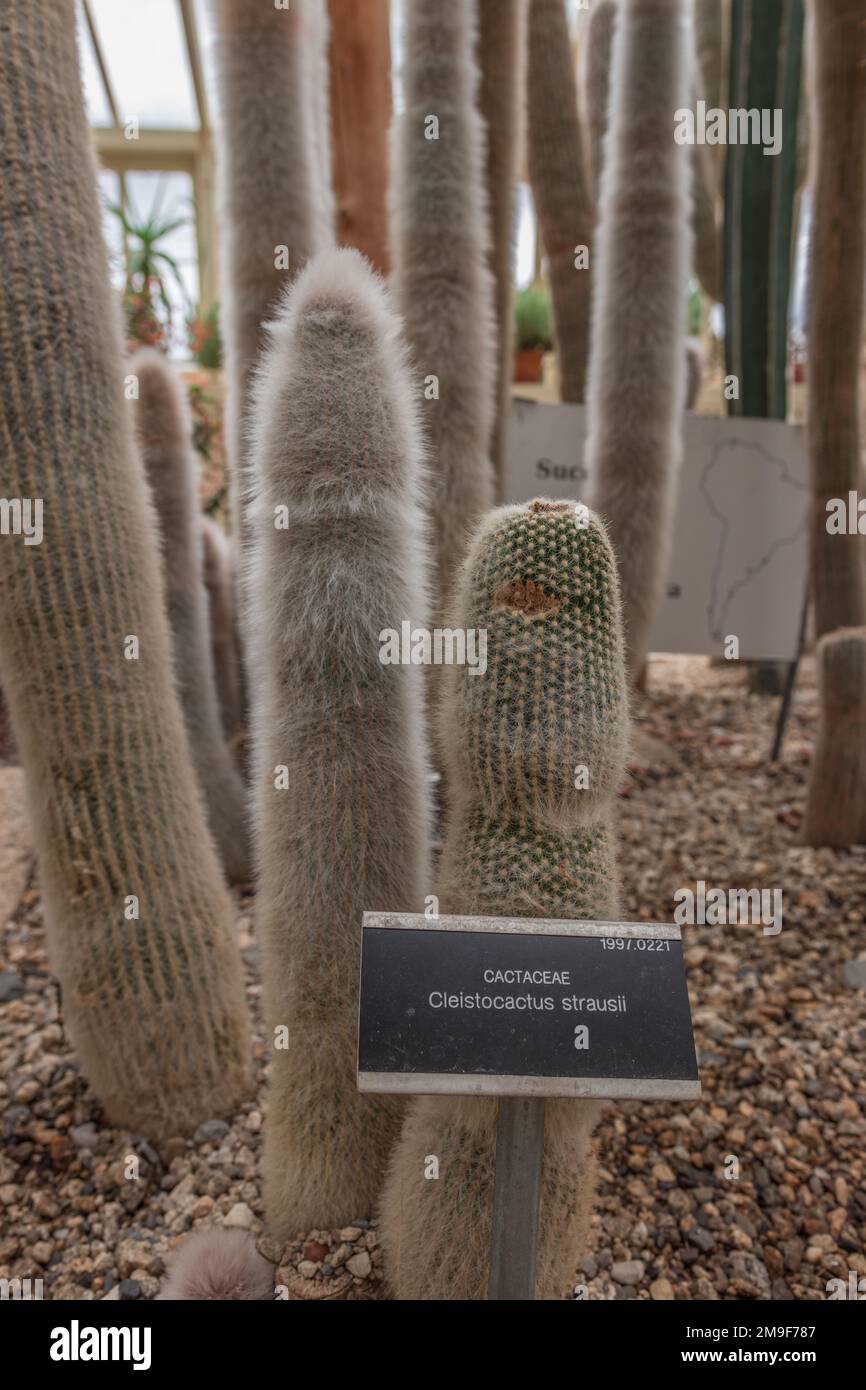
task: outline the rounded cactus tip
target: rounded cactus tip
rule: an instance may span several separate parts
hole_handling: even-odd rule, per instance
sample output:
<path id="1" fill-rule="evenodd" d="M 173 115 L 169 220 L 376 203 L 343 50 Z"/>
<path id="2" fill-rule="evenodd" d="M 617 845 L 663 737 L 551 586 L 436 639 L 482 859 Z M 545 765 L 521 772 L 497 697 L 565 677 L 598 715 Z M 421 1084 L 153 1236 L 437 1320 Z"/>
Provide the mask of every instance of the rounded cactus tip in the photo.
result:
<path id="1" fill-rule="evenodd" d="M 603 522 L 581 502 L 540 498 L 528 503 L 503 507 L 489 514 L 476 536 L 461 575 L 453 615 L 454 625 L 483 636 L 484 672 L 457 666 L 447 673 L 446 695 L 439 710 L 439 734 L 456 776 L 464 763 L 472 769 L 470 777 L 505 804 L 542 811 L 577 804 L 584 815 L 606 796 L 620 778 L 628 721 L 623 639 L 616 562 Z M 586 765 L 591 771 L 590 789 L 575 797 L 574 768 Z"/>

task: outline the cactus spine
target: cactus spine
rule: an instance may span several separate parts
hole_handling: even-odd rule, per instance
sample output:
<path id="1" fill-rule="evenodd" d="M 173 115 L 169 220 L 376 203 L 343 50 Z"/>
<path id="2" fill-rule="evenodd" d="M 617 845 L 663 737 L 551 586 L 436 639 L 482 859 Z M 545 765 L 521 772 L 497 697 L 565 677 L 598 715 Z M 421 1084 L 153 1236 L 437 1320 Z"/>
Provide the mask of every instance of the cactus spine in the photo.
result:
<path id="1" fill-rule="evenodd" d="M 424 420 L 431 464 L 431 503 L 438 585 L 443 595 L 451 586 L 473 526 L 494 501 L 494 478 L 489 456 L 494 394 L 495 330 L 484 195 L 484 131 L 476 106 L 475 9 L 463 0 L 408 0 L 405 63 L 405 110 L 394 126 L 392 160 L 395 176 L 393 215 L 394 290 L 417 371 L 424 384 Z"/>
<path id="2" fill-rule="evenodd" d="M 280 309 L 257 387 L 252 602 L 257 613 L 255 733 L 256 839 L 261 882 L 257 908 L 268 1024 L 275 1039 L 264 1160 L 265 1202 L 270 1229 L 280 1238 L 314 1225 L 339 1226 L 371 1212 L 403 1108 L 395 1100 L 358 1095 L 355 1066 L 361 920 L 363 909 L 419 910 L 429 886 L 425 852 L 429 833 L 420 669 L 380 663 L 381 632 L 423 617 L 425 553 L 419 492 L 420 435 L 404 351 L 384 287 L 354 250 L 327 252 L 309 264 Z M 289 530 L 276 528 L 281 509 L 286 509 Z"/>
<path id="3" fill-rule="evenodd" d="M 539 219 L 551 286 L 560 374 L 560 392 L 563 402 L 582 402 L 584 397 L 589 346 L 591 278 L 588 268 L 576 266 L 576 248 L 591 248 L 594 214 L 584 167 L 574 68 L 564 0 L 530 0 L 528 48 L 528 151 L 529 173 Z"/>
<path id="4" fill-rule="evenodd" d="M 636 678 L 642 667 L 664 574 L 681 450 L 686 361 L 684 299 L 691 262 L 689 152 L 673 139 L 673 113 L 688 104 L 692 49 L 686 0 L 621 0 L 614 44 L 611 119 L 606 148 L 595 272 L 587 453 L 596 509 L 607 521 L 620 569 L 630 676 Z"/>
<path id="5" fill-rule="evenodd" d="M 225 738 L 234 739 L 240 731 L 242 724 L 240 677 L 240 658 L 236 619 L 232 562 L 232 549 L 222 528 L 209 517 L 201 515 L 198 522 L 202 541 L 204 582 L 207 598 L 211 653 L 217 694 Z"/>
<path id="6" fill-rule="evenodd" d="M 452 617 L 454 627 L 487 629 L 488 671 L 478 680 L 461 667 L 448 669 L 439 722 L 451 799 L 440 881 L 440 908 L 444 913 L 610 919 L 617 915 L 617 881 L 612 824 L 613 798 L 622 776 L 627 732 L 627 700 L 615 559 L 602 525 L 592 514 L 572 503 L 540 502 L 494 510 L 479 529 L 464 567 Z M 412 1102 L 385 1184 L 379 1221 L 388 1278 L 397 1298 L 481 1300 L 486 1296 L 493 1182 L 496 1102 L 491 1099 L 418 1097 Z M 544 1164 L 537 1297 L 562 1298 L 573 1279 L 594 1190 L 590 1137 L 600 1109 L 597 1102 L 556 1100 L 546 1104 Z M 439 1158 L 440 1180 L 425 1181 L 425 1155 Z M 576 790 L 575 768 L 589 769 L 589 788 Z"/>
<path id="7" fill-rule="evenodd" d="M 487 145 L 486 170 L 487 201 L 491 233 L 490 266 L 495 286 L 498 375 L 494 393 L 495 410 L 491 448 L 499 501 L 505 501 L 508 484 L 506 473 L 508 427 L 510 412 L 514 344 L 513 309 L 515 233 L 515 190 L 522 131 L 527 0 L 479 0 L 479 60 L 481 76 L 480 109 L 485 124 Z"/>
<path id="8" fill-rule="evenodd" d="M 287 9 L 257 0 L 216 0 L 217 57 L 220 91 L 218 166 L 221 223 L 224 238 L 223 279 L 227 376 L 227 434 L 232 475 L 232 531 L 244 543 L 243 501 L 246 465 L 249 399 L 253 368 L 264 339 L 263 329 L 285 284 L 314 252 L 331 243 L 332 233 L 329 175 L 322 166 L 327 156 L 322 90 L 326 25 L 319 0 L 293 0 Z"/>
<path id="9" fill-rule="evenodd" d="M 0 263 L 4 288 L 0 333 L 4 378 L 0 402 L 0 461 L 4 496 L 42 500 L 45 536 L 38 547 L 9 536 L 0 545 L 0 663 L 25 772 L 42 882 L 52 964 L 61 984 L 64 1020 L 85 1072 L 113 1123 L 158 1137 L 188 1132 L 205 1119 L 232 1109 L 247 1090 L 248 1039 L 239 960 L 231 936 L 232 909 L 206 823 L 173 681 L 155 522 L 124 404 L 121 339 L 102 238 L 95 174 L 78 70 L 74 6 L 47 0 L 10 0 L 0 22 L 0 134 L 5 162 L 0 188 Z"/>
<path id="10" fill-rule="evenodd" d="M 160 526 L 163 570 L 176 676 L 196 773 L 206 801 L 209 823 L 230 882 L 245 882 L 250 876 L 244 785 L 225 742 L 217 698 L 204 577 L 196 472 L 188 410 L 180 382 L 162 355 L 147 348 L 134 355 L 129 368 L 139 384 L 135 412 L 137 437 Z"/>
<path id="11" fill-rule="evenodd" d="M 786 384 L 788 305 L 793 249 L 792 229 L 798 153 L 797 127 L 804 15 L 803 0 L 731 0 L 730 109 L 782 111 L 782 149 L 768 158 L 759 142 L 728 144 L 726 162 L 724 239 L 726 373 L 739 379 L 739 397 L 729 399 L 730 414 L 784 419 L 786 415 Z"/>

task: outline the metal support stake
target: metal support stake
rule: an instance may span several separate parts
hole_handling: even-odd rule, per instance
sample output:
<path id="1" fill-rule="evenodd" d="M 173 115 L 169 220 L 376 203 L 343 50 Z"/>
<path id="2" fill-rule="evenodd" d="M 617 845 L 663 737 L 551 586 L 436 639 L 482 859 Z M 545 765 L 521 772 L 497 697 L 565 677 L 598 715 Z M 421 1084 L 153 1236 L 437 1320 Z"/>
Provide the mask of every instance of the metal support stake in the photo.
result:
<path id="1" fill-rule="evenodd" d="M 534 1298 L 543 1150 L 545 1103 L 543 1099 L 503 1097 L 498 1102 L 490 1276 L 488 1300 L 528 1301 Z"/>

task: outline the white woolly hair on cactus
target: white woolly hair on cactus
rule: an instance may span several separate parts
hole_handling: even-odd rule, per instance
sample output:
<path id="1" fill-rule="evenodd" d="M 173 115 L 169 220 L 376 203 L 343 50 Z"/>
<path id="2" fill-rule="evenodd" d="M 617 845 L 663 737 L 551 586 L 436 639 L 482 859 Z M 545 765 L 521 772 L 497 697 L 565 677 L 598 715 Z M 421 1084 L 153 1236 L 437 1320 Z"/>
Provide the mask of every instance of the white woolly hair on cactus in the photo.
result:
<path id="1" fill-rule="evenodd" d="M 508 427 L 510 418 L 514 344 L 513 301 L 516 240 L 515 192 L 524 125 L 527 0 L 479 0 L 479 26 L 478 49 L 481 81 L 479 103 L 485 125 L 486 145 L 486 196 L 490 228 L 490 265 L 496 287 L 497 379 L 494 388 L 494 414 L 491 450 L 496 475 L 498 500 L 505 501 L 507 488 L 506 471 Z"/>
<path id="2" fill-rule="evenodd" d="M 408 0 L 404 76 L 405 106 L 392 131 L 392 197 L 393 285 L 397 306 L 403 317 L 417 375 L 411 390 L 422 406 L 431 464 L 431 506 L 436 559 L 437 609 L 458 568 L 474 524 L 494 502 L 494 481 L 490 453 L 496 358 L 494 287 L 489 267 L 484 167 L 485 147 L 483 123 L 477 107 L 476 8 L 462 0 Z"/>
<path id="3" fill-rule="evenodd" d="M 273 311 L 288 280 L 296 274 L 311 255 L 333 243 L 333 197 L 330 187 L 329 127 L 326 123 L 327 73 L 324 46 L 328 37 L 322 0 L 293 0 L 287 9 L 259 0 L 215 0 L 216 48 L 219 95 L 217 166 L 220 224 L 224 243 L 222 297 L 227 376 L 227 439 L 232 478 L 233 532 L 242 538 L 244 528 L 241 500 L 245 492 L 246 424 L 253 369 L 264 339 L 263 325 Z"/>
<path id="4" fill-rule="evenodd" d="M 604 138 L 607 129 L 610 92 L 610 75 L 614 32 L 617 16 L 617 0 L 594 0 L 583 33 L 579 68 L 583 111 L 587 133 L 588 169 L 596 201 L 599 195 L 603 161 Z"/>
<path id="5" fill-rule="evenodd" d="M 176 678 L 196 772 L 206 803 L 209 823 L 230 881 L 245 882 L 251 875 L 246 816 L 246 790 L 226 743 L 217 696 L 203 568 L 203 547 L 197 491 L 197 473 L 191 438 L 191 421 L 182 383 L 163 355 L 152 349 L 140 349 L 129 362 L 129 371 L 139 382 L 134 410 L 138 443 L 159 520 L 163 571 Z"/>
<path id="6" fill-rule="evenodd" d="M 233 549 L 222 527 L 210 517 L 202 515 L 199 520 L 203 549 L 204 582 L 207 595 L 210 642 L 217 693 L 225 736 L 232 740 L 240 732 L 243 720 L 240 678 L 240 652 L 234 595 Z"/>
<path id="7" fill-rule="evenodd" d="M 264 1156 L 265 1205 L 270 1229 L 279 1237 L 316 1225 L 338 1226 L 371 1213 L 403 1107 L 396 1099 L 358 1095 L 355 1070 L 361 920 L 363 910 L 420 910 L 429 887 L 427 860 L 429 823 L 422 673 L 417 667 L 385 665 L 380 659 L 383 632 L 426 618 L 426 543 L 421 489 L 422 441 L 405 348 L 384 286 L 356 251 L 326 252 L 308 265 L 278 309 L 256 385 L 253 442 L 255 492 L 250 512 L 254 538 L 248 580 L 250 610 L 257 614 L 253 654 L 257 678 L 254 704 L 255 834 L 260 881 L 257 911 L 269 1036 L 287 1026 L 288 1046 L 274 1048 Z"/>
<path id="8" fill-rule="evenodd" d="M 196 1232 L 185 1240 L 169 1258 L 168 1273 L 156 1301 L 266 1301 L 274 1298 L 274 1266 L 257 1251 L 254 1239 L 249 1233 L 235 1230 L 215 1229 Z"/>
<path id="9" fill-rule="evenodd" d="M 692 48 L 688 0 L 620 0 L 614 43 L 610 123 L 606 138 L 595 268 L 588 399 L 587 456 L 593 491 L 593 507 L 606 520 L 620 569 L 629 670 L 633 680 L 641 670 L 664 577 L 681 456 L 686 363 L 684 299 L 691 263 L 689 152 L 672 138 L 673 111 L 689 104 Z"/>

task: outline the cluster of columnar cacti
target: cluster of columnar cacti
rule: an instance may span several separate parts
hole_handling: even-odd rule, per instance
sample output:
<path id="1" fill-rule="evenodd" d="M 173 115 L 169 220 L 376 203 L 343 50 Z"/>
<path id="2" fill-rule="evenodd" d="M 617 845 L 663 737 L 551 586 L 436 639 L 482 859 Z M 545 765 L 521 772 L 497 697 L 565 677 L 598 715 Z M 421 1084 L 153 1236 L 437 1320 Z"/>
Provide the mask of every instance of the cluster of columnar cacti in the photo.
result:
<path id="1" fill-rule="evenodd" d="M 798 156 L 797 126 L 800 90 L 804 0 L 731 0 L 729 108 L 772 115 L 779 148 L 768 157 L 762 139 L 729 143 L 726 156 L 724 238 L 726 373 L 737 378 L 740 391 L 729 396 L 730 414 L 785 419 L 789 292 L 794 249 L 792 232 Z"/>
<path id="2" fill-rule="evenodd" d="M 491 451 L 499 501 L 505 501 L 509 485 L 506 473 L 507 443 L 514 347 L 513 314 L 516 226 L 515 194 L 523 124 L 527 6 L 529 0 L 479 0 L 478 48 L 481 79 L 479 103 L 486 134 L 486 191 L 490 230 L 490 265 L 495 287 L 497 359 Z"/>
<path id="3" fill-rule="evenodd" d="M 0 546 L 0 664 L 26 778 L 45 904 L 51 961 L 62 988 L 63 1018 L 86 1074 L 112 1121 L 152 1135 L 178 1134 L 239 1103 L 248 1081 L 248 1040 L 239 961 L 231 935 L 232 908 L 206 822 L 174 683 L 155 522 L 126 406 L 119 315 L 110 289 L 91 148 L 78 67 L 74 5 L 47 0 L 10 0 L 0 17 L 0 145 L 0 266 L 2 270 L 0 452 L 4 496 L 38 501 L 44 520 L 40 545 L 6 536 Z"/>
<path id="4" fill-rule="evenodd" d="M 408 0 L 404 68 L 405 108 L 395 125 L 392 162 L 395 184 L 393 227 L 394 290 L 418 376 L 415 393 L 423 402 L 423 422 L 428 443 L 437 593 L 448 592 L 472 528 L 495 499 L 490 450 L 494 398 L 495 328 L 492 279 L 489 268 L 484 185 L 484 130 L 477 104 L 476 28 L 474 8 L 461 0 Z"/>
<path id="5" fill-rule="evenodd" d="M 634 679 L 642 668 L 664 576 L 681 451 L 686 359 L 684 299 L 691 262 L 688 149 L 673 140 L 672 112 L 687 105 L 691 72 L 691 35 L 687 20 L 687 0 L 621 0 L 614 42 L 611 113 L 603 174 L 597 251 L 595 259 L 587 456 L 594 489 L 594 508 L 606 519 L 620 568 L 629 670 Z"/>
<path id="6" fill-rule="evenodd" d="M 248 600 L 257 611 L 254 698 L 256 834 L 260 881 L 257 917 L 263 960 L 266 1013 L 273 1049 L 264 1161 L 266 1211 L 271 1230 L 282 1237 L 314 1225 L 339 1226 L 371 1211 L 400 1121 L 400 1102 L 357 1093 L 355 1063 L 361 919 L 364 910 L 419 910 L 430 884 L 425 871 L 428 836 L 427 779 L 420 669 L 381 662 L 381 633 L 425 618 L 425 544 L 419 488 L 420 434 L 409 369 L 385 290 L 355 251 L 324 253 L 306 268 L 277 314 L 256 390 L 255 497 L 251 512 L 254 548 Z"/>
<path id="7" fill-rule="evenodd" d="M 286 7 L 255 0 L 216 0 L 217 63 L 220 91 L 220 140 L 218 165 L 228 383 L 227 430 L 232 478 L 232 513 L 234 534 L 243 545 L 248 416 L 252 373 L 264 339 L 264 329 L 283 288 L 312 254 L 330 244 L 333 236 L 333 197 L 330 185 L 329 126 L 324 105 L 327 91 L 324 0 L 294 0 Z"/>
<path id="8" fill-rule="evenodd" d="M 561 400 L 580 403 L 584 398 L 588 358 L 592 276 L 586 258 L 593 241 L 594 208 L 585 171 L 574 68 L 564 0 L 530 0 L 528 31 L 528 159 L 530 176 L 550 278 L 560 375 Z"/>
<path id="9" fill-rule="evenodd" d="M 203 543 L 190 418 L 181 383 L 162 355 L 152 349 L 141 349 L 132 359 L 128 370 L 135 382 L 135 418 L 137 439 L 158 517 L 168 618 L 172 636 L 175 673 L 196 772 L 206 801 L 209 823 L 230 882 L 244 882 L 251 876 L 244 785 L 225 740 L 217 695 L 203 566 Z"/>
<path id="10" fill-rule="evenodd" d="M 450 668 L 438 721 L 451 797 L 438 892 L 441 912 L 475 915 L 612 919 L 617 914 L 617 880 L 612 823 L 613 797 L 623 774 L 627 729 L 627 699 L 615 558 L 602 525 L 587 509 L 571 503 L 538 501 L 492 511 L 473 540 L 450 616 L 454 626 L 487 630 L 487 671 L 480 679 L 465 668 Z M 410 1107 L 383 1192 L 380 1221 L 389 1284 L 399 1298 L 483 1300 L 487 1293 L 496 1119 L 495 1099 L 416 1097 Z M 538 1298 L 562 1298 L 573 1281 L 594 1187 L 590 1137 L 600 1109 L 596 1101 L 547 1101 L 537 1291 Z M 425 1159 L 438 1157 L 438 1181 L 425 1178 Z"/>

